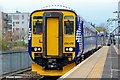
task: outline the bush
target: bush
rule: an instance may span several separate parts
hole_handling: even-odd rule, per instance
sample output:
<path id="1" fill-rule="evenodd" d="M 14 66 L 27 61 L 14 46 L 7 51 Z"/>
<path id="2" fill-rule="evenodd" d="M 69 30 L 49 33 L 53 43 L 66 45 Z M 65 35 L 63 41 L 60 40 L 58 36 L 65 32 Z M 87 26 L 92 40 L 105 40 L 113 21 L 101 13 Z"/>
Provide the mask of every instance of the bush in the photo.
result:
<path id="1" fill-rule="evenodd" d="M 18 46 L 25 46 L 25 42 L 23 41 L 17 41 L 14 43 Z"/>
<path id="2" fill-rule="evenodd" d="M 0 49 L 5 50 L 9 49 L 7 48 L 7 44 L 4 38 L 3 37 L 0 41 L 1 45 L 0 43 L 1 48 Z M 2 41 L 1 42 L 1 40 L 2 40 Z"/>

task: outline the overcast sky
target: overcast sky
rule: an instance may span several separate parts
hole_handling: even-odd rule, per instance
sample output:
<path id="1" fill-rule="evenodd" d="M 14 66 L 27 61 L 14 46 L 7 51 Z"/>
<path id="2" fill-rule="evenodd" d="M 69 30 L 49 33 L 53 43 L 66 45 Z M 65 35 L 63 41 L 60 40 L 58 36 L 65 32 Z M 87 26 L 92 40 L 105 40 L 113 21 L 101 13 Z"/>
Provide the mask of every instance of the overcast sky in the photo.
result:
<path id="1" fill-rule="evenodd" d="M 112 13 L 117 10 L 118 10 L 118 1 L 120 0 L 0 0 L 0 7 L 1 11 L 6 12 L 15 12 L 17 10 L 21 12 L 27 12 L 31 13 L 32 11 L 40 9 L 45 6 L 52 5 L 64 5 L 72 8 L 73 9 L 85 19 L 86 21 L 91 22 L 92 22 L 98 25 L 102 23 L 105 23 L 108 18 L 115 18 L 116 16 L 116 14 Z"/>

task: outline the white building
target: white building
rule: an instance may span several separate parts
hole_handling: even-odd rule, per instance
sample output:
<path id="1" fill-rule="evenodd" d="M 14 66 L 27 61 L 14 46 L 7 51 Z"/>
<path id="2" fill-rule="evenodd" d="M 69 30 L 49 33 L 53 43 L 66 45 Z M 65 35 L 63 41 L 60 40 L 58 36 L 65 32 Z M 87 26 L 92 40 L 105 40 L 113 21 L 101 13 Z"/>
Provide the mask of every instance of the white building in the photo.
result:
<path id="1" fill-rule="evenodd" d="M 8 19 L 8 15 L 6 13 L 2 12 L 0 12 L 0 24 L 1 30 L 0 28 L 1 32 L 4 31 L 5 28 L 8 28 L 8 23 L 7 25 Z"/>
<path id="2" fill-rule="evenodd" d="M 5 37 L 6 33 L 10 31 L 11 28 L 8 26 L 8 14 L 3 12 L 0 12 L 0 33 L 3 33 L 0 35 Z"/>
<path id="3" fill-rule="evenodd" d="M 8 41 L 11 41 L 11 33 L 12 33 L 11 30 L 12 30 L 12 27 L 9 26 L 8 24 L 8 14 L 3 12 L 0 12 L 0 50 L 2 50 L 2 46 L 4 44 L 5 47 L 5 44 L 7 44 Z M 2 41 L 3 41 L 3 44 L 2 44 Z M 4 43 L 6 43 L 4 44 Z"/>
<path id="4" fill-rule="evenodd" d="M 26 40 L 27 41 L 28 32 L 29 22 L 29 13 L 23 13 L 16 11 L 16 13 L 8 13 L 9 22 L 8 20 L 9 27 L 10 25 L 12 28 L 12 36 L 16 35 L 17 36 L 19 40 Z"/>

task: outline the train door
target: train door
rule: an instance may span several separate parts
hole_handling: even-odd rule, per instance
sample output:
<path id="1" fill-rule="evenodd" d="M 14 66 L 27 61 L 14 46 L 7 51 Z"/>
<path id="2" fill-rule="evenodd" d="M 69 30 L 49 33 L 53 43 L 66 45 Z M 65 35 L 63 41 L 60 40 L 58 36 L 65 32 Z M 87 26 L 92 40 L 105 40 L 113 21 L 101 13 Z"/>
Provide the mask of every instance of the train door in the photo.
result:
<path id="1" fill-rule="evenodd" d="M 63 38 L 62 40 L 63 36 L 63 35 L 62 31 L 63 33 L 62 25 L 62 13 L 60 12 L 45 12 L 43 16 L 44 16 L 43 21 L 44 22 L 43 25 L 45 28 L 42 29 L 44 29 L 43 32 L 43 37 L 44 45 L 43 43 L 44 51 L 43 52 L 44 56 L 48 57 L 47 56 L 53 57 L 52 56 L 58 57 L 62 56 L 63 51 L 62 53 L 63 44 L 62 46 L 63 42 Z"/>
<path id="2" fill-rule="evenodd" d="M 58 41 L 58 26 L 59 28 L 58 24 L 59 26 L 58 18 L 47 18 L 47 55 L 50 56 L 58 56 L 59 55 L 58 52 L 58 44 L 59 46 Z"/>

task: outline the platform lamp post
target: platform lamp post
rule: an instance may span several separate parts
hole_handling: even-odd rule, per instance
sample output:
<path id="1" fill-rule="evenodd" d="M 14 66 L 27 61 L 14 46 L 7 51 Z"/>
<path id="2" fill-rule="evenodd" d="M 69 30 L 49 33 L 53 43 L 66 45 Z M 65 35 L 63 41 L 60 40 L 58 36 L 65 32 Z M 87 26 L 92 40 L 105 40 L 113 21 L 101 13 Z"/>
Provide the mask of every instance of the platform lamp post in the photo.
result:
<path id="1" fill-rule="evenodd" d="M 120 0 L 118 3 L 118 13 L 119 11 L 118 16 L 118 27 L 119 25 L 118 34 L 118 44 L 119 42 L 118 47 L 119 50 L 117 51 L 120 51 Z"/>
<path id="2" fill-rule="evenodd" d="M 113 21 L 115 21 L 115 29 L 116 27 L 116 21 L 118 21 L 118 19 L 116 18 L 109 18 L 107 21 L 109 29 L 110 27 L 109 27 Z M 110 29 L 107 30 L 112 31 Z M 110 26 L 112 27 L 114 26 Z M 112 37 L 111 39 L 113 39 Z M 109 34 L 110 34 L 110 33 L 109 32 Z"/>
<path id="3" fill-rule="evenodd" d="M 120 3 L 119 1 L 118 7 L 118 11 L 114 11 L 113 13 L 117 13 L 118 23 L 118 50 L 120 48 L 119 43 L 120 43 L 119 39 L 120 41 L 120 11 L 119 6 L 120 8 Z"/>
<path id="4" fill-rule="evenodd" d="M 118 21 L 118 19 L 116 18 L 110 18 L 107 20 L 108 26 L 109 27 L 112 23 L 114 20 L 115 22 L 115 28 L 116 26 L 116 21 Z M 112 22 L 110 22 L 110 21 L 111 21 Z"/>

